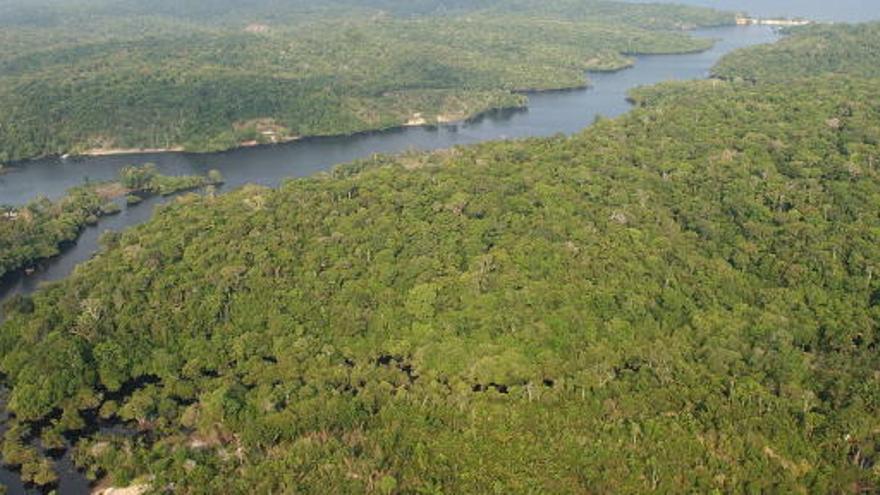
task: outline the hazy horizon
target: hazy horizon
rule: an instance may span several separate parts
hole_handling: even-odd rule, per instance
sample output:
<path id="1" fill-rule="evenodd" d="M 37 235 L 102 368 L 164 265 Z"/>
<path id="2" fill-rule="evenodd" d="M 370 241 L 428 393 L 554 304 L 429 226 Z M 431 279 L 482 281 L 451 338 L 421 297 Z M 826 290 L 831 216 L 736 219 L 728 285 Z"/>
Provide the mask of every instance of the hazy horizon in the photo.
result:
<path id="1" fill-rule="evenodd" d="M 744 11 L 753 15 L 769 17 L 803 17 L 819 21 L 834 22 L 861 22 L 880 19 L 880 9 L 875 0 L 839 0 L 831 3 L 826 0 L 658 0 L 664 3 L 677 3 L 715 8 L 721 10 Z"/>

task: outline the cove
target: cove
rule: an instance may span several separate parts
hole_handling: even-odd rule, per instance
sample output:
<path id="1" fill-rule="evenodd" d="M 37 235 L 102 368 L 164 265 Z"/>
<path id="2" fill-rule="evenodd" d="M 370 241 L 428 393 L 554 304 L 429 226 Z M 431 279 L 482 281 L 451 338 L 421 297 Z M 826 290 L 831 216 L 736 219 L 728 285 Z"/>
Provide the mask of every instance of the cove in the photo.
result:
<path id="1" fill-rule="evenodd" d="M 307 176 L 330 169 L 337 164 L 380 153 L 439 149 L 491 140 L 546 136 L 579 132 L 600 116 L 615 117 L 632 108 L 625 98 L 632 88 L 672 80 L 706 79 L 712 66 L 725 54 L 738 48 L 775 41 L 778 36 L 771 28 L 760 26 L 733 26 L 694 31 L 694 35 L 718 39 L 716 45 L 707 51 L 692 54 L 637 56 L 635 67 L 612 73 L 594 73 L 590 75 L 592 87 L 584 89 L 531 94 L 528 109 L 490 112 L 468 122 L 432 127 L 414 127 L 342 137 L 308 139 L 284 145 L 241 149 L 223 153 L 202 155 L 171 153 L 68 159 L 48 159 L 29 162 L 0 177 L 0 203 L 19 205 L 41 194 L 53 198 L 61 196 L 65 190 L 89 180 L 115 179 L 120 168 L 129 164 L 155 163 L 163 175 L 203 174 L 212 169 L 220 170 L 226 181 L 226 189 L 249 183 L 276 186 L 286 178 Z M 31 275 L 12 274 L 0 283 L 0 302 L 15 294 L 32 294 L 43 283 L 62 279 L 71 273 L 76 265 L 89 259 L 98 249 L 98 236 L 105 230 L 119 231 L 148 221 L 155 207 L 168 198 L 154 197 L 115 216 L 103 218 L 97 226 L 86 228 L 77 242 L 66 248 L 60 256 L 46 261 Z M 60 478 L 59 494 L 88 494 L 89 482 L 71 466 L 69 450 L 57 464 Z M 11 495 L 40 493 L 24 486 L 15 472 L 0 468 L 0 481 Z"/>

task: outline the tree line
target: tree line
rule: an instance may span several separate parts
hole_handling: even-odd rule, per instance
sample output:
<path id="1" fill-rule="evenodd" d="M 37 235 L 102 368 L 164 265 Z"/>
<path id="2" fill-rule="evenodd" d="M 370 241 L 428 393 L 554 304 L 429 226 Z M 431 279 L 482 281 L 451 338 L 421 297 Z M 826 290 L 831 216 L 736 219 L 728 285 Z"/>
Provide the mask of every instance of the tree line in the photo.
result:
<path id="1" fill-rule="evenodd" d="M 110 148 L 180 148 L 198 152 L 222 150 L 253 142 L 278 142 L 305 136 L 344 134 L 395 127 L 410 122 L 438 123 L 467 118 L 494 108 L 521 107 L 527 100 L 516 91 L 568 88 L 587 85 L 586 69 L 613 70 L 628 66 L 634 53 L 677 53 L 707 49 L 712 42 L 682 34 L 681 28 L 734 22 L 732 15 L 704 9 L 608 2 L 534 1 L 468 3 L 430 0 L 416 3 L 397 1 L 360 3 L 346 14 L 353 2 L 335 1 L 318 8 L 311 2 L 259 1 L 227 8 L 226 2 L 152 2 L 146 7 L 130 0 L 99 2 L 89 0 L 40 8 L 15 5 L 0 36 L 6 49 L 0 57 L 0 162 Z"/>
<path id="2" fill-rule="evenodd" d="M 119 198 L 125 197 L 128 204 L 135 204 L 151 194 L 169 195 L 177 192 L 222 184 L 223 180 L 218 171 L 212 171 L 205 176 L 168 176 L 159 174 L 153 164 L 148 164 L 141 166 L 130 166 L 123 169 L 117 182 L 88 183 L 71 189 L 60 199 L 53 201 L 45 197 L 38 198 L 21 207 L 0 206 L 0 278 L 9 273 L 32 267 L 40 261 L 58 255 L 65 244 L 75 242 L 84 227 L 98 223 L 100 217 L 121 212 Z"/>

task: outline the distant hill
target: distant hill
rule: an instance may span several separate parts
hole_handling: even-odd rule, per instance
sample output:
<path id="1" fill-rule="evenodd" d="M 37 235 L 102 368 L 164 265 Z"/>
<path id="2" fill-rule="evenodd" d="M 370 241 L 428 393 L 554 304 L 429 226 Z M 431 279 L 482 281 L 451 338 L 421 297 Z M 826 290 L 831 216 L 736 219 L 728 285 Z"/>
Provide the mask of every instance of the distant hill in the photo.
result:
<path id="1" fill-rule="evenodd" d="M 64 1 L 44 0 L 38 3 L 15 1 L 0 5 L 0 108 L 0 163 L 47 155 L 125 148 L 223 150 L 244 144 L 280 142 L 305 136 L 346 134 L 422 122 L 429 124 L 468 118 L 492 108 L 525 106 L 527 100 L 516 91 L 579 87 L 588 84 L 585 70 L 616 70 L 632 64 L 629 54 L 690 52 L 707 48 L 711 42 L 690 38 L 681 28 L 733 22 L 733 15 L 697 8 L 570 0 L 501 2 L 387 1 L 166 1 L 100 0 Z"/>

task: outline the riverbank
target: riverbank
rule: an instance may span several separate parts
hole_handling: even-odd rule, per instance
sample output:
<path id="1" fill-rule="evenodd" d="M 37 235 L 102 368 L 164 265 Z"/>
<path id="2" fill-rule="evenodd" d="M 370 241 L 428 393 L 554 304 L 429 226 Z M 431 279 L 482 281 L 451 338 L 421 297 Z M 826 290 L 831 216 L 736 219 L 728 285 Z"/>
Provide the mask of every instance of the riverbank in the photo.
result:
<path id="1" fill-rule="evenodd" d="M 258 148 L 267 148 L 311 140 L 347 138 L 353 138 L 418 127 L 427 128 L 464 124 L 497 112 L 511 110 L 523 110 L 529 108 L 527 99 L 523 105 L 509 105 L 494 107 L 463 115 L 447 114 L 437 114 L 431 121 L 420 113 L 413 114 L 407 121 L 393 125 L 373 128 L 347 133 L 295 136 L 280 138 L 270 142 L 250 141 L 241 142 L 233 146 L 207 150 L 189 149 L 182 146 L 176 146 L 164 148 L 122 148 L 92 149 L 80 152 L 73 151 L 60 155 L 56 154 L 37 156 L 0 165 L 0 175 L 25 167 L 31 163 L 49 159 L 71 160 L 85 158 L 122 157 L 144 155 L 181 154 L 206 156 L 221 153 Z M 555 89 L 513 91 L 512 93 L 524 96 L 558 92 L 583 90 L 588 89 L 590 85 L 580 85 Z"/>
<path id="2" fill-rule="evenodd" d="M 626 70 L 590 72 L 590 85 L 575 85 L 566 90 L 542 90 L 523 93 L 525 103 L 487 109 L 453 122 L 430 122 L 417 126 L 403 126 L 412 114 L 400 119 L 396 125 L 349 133 L 303 137 L 291 143 L 240 146 L 221 152 L 170 152 L 136 155 L 115 155 L 72 157 L 62 161 L 57 155 L 15 163 L 16 170 L 0 178 L 0 203 L 20 205 L 39 195 L 58 198 L 69 188 L 90 181 L 113 180 L 121 167 L 134 163 L 155 162 L 164 175 L 202 174 L 213 168 L 221 170 L 229 188 L 250 182 L 271 186 L 279 184 L 283 178 L 310 175 L 332 166 L 376 153 L 394 153 L 407 150 L 444 148 L 496 139 L 509 139 L 577 132 L 592 122 L 597 114 L 607 117 L 620 114 L 630 109 L 624 100 L 627 87 L 647 85 L 671 78 L 686 79 L 706 77 L 708 70 L 721 55 L 740 46 L 771 42 L 778 36 L 769 29 L 755 26 L 727 27 L 693 31 L 695 37 L 717 41 L 711 49 L 692 54 L 656 55 L 638 56 L 636 65 Z"/>
<path id="3" fill-rule="evenodd" d="M 88 150 L 81 152 L 72 152 L 62 155 L 61 158 L 80 157 L 120 156 L 142 154 L 148 154 L 174 152 L 182 152 L 186 150 L 181 146 L 176 147 L 160 148 L 111 148 L 107 149 L 97 148 Z"/>
<path id="4" fill-rule="evenodd" d="M 447 148 L 490 140 L 577 132 L 593 121 L 596 115 L 615 116 L 631 109 L 622 96 L 628 88 L 659 82 L 671 78 L 686 79 L 701 78 L 721 55 L 738 47 L 771 41 L 774 37 L 769 30 L 754 28 L 725 28 L 721 30 L 709 30 L 703 34 L 723 40 L 710 51 L 695 55 L 641 56 L 634 70 L 596 75 L 590 91 L 537 92 L 526 110 L 510 112 L 489 110 L 472 119 L 474 124 L 462 127 L 429 125 L 359 133 L 351 136 L 306 139 L 288 146 L 264 146 L 221 154 L 205 155 L 170 153 L 145 159 L 157 158 L 163 173 L 195 173 L 215 167 L 221 170 L 230 188 L 254 182 L 277 186 L 284 178 L 310 175 L 330 169 L 335 164 L 348 162 L 380 153 L 395 153 L 415 148 L 426 149 Z M 99 247 L 97 239 L 103 229 L 120 230 L 131 227 L 150 218 L 154 206 L 161 204 L 161 198 L 155 198 L 135 208 L 126 209 L 121 215 L 103 221 L 99 228 L 88 229 L 79 242 L 59 257 L 50 260 L 31 277 L 11 282 L 9 286 L 0 289 L 0 298 L 6 298 L 11 294 L 30 294 L 43 282 L 61 279 L 69 274 L 77 264 L 92 257 Z M 36 183 L 44 193 L 51 185 L 40 181 L 39 177 L 51 177 L 55 185 L 64 180 L 80 181 L 86 172 L 93 178 L 102 173 L 111 178 L 129 161 L 108 156 L 88 158 L 83 162 L 62 166 L 56 161 L 47 161 L 16 175 L 15 182 L 1 187 L 15 187 L 19 184 Z"/>
<path id="5" fill-rule="evenodd" d="M 56 202 L 35 201 L 19 208 L 4 208 L 0 213 L 0 280 L 8 273 L 23 271 L 26 276 L 33 273 L 36 264 L 46 259 L 59 255 L 65 245 L 75 242 L 86 226 L 97 225 L 102 217 L 118 214 L 123 210 L 118 199 L 125 197 L 127 205 L 134 205 L 153 195 L 167 196 L 176 193 L 223 184 L 222 174 L 213 170 L 205 176 L 165 176 L 158 174 L 154 166 L 148 164 L 141 167 L 127 167 L 121 171 L 119 179 L 113 182 L 89 183 L 70 190 L 66 196 Z"/>
<path id="6" fill-rule="evenodd" d="M 186 153 L 203 154 L 263 146 L 268 146 L 280 144 L 288 144 L 305 138 L 302 136 L 291 136 L 277 137 L 273 136 L 268 141 L 251 140 L 238 143 L 234 146 L 217 150 L 189 150 L 183 146 L 174 146 L 163 148 L 96 148 L 80 152 L 72 152 L 60 156 L 63 159 L 71 158 L 94 157 L 121 156 L 149 154 L 176 153 Z"/>
<path id="7" fill-rule="evenodd" d="M 580 82 L 568 81 L 564 84 L 533 87 L 521 87 L 507 90 L 510 97 L 523 97 L 522 101 L 512 105 L 507 97 L 504 104 L 479 107 L 462 111 L 446 108 L 431 112 L 415 109 L 396 123 L 363 128 L 349 132 L 333 132 L 287 136 L 273 135 L 266 139 L 251 139 L 227 145 L 214 143 L 206 148 L 192 148 L 178 143 L 163 147 L 116 147 L 79 149 L 75 146 L 63 152 L 40 155 L 9 161 L 6 165 L 26 166 L 32 162 L 45 159 L 59 158 L 64 159 L 166 154 L 171 153 L 184 153 L 198 155 L 227 152 L 242 149 L 273 146 L 317 138 L 344 138 L 367 134 L 421 126 L 454 125 L 468 122 L 489 113 L 514 109 L 527 109 L 529 105 L 528 97 L 532 95 L 589 89 L 593 83 L 587 76 Z M 632 69 L 637 62 L 638 57 L 662 55 L 676 56 L 703 53 L 712 49 L 716 40 L 694 37 L 705 44 L 680 50 L 656 51 L 647 50 L 598 55 L 580 64 L 586 74 L 606 74 Z M 435 117 L 415 117 L 433 115 Z M 722 27 L 729 27 L 734 24 L 729 24 Z"/>

